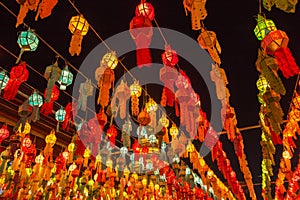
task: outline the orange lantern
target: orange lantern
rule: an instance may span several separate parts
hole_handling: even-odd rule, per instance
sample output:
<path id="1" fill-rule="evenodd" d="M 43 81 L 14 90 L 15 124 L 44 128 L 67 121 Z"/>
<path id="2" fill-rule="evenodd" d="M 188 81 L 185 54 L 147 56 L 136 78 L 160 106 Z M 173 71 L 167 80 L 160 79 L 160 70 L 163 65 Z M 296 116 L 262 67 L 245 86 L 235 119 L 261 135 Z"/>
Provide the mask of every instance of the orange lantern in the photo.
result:
<path id="1" fill-rule="evenodd" d="M 184 0 L 183 2 L 186 14 L 187 16 L 187 11 L 189 11 L 191 12 L 191 16 L 192 28 L 194 30 L 200 30 L 201 28 L 201 20 L 203 20 L 206 18 L 207 14 L 207 12 L 205 8 L 206 0 Z"/>
<path id="2" fill-rule="evenodd" d="M 106 68 L 98 81 L 99 93 L 99 95 L 97 103 L 100 104 L 104 109 L 109 103 L 110 99 L 109 95 L 110 91 L 110 89 L 112 86 L 115 79 L 114 71 L 110 68 Z M 96 72 L 97 74 L 97 71 Z"/>
<path id="3" fill-rule="evenodd" d="M 138 116 L 138 121 L 140 125 L 145 126 L 146 126 L 150 123 L 151 119 L 149 113 L 144 110 L 140 112 Z"/>
<path id="4" fill-rule="evenodd" d="M 141 3 L 137 6 L 136 7 L 136 8 L 135 12 L 136 16 L 142 16 L 146 17 L 150 20 L 152 21 L 153 20 L 155 15 L 154 8 L 151 3 L 146 2 L 146 0 L 141 0 Z"/>
<path id="5" fill-rule="evenodd" d="M 139 84 L 138 81 L 133 81 L 135 82 L 131 85 L 130 86 L 131 103 L 131 111 L 133 116 L 137 116 L 139 112 L 139 97 L 141 96 L 142 92 L 142 88 Z"/>

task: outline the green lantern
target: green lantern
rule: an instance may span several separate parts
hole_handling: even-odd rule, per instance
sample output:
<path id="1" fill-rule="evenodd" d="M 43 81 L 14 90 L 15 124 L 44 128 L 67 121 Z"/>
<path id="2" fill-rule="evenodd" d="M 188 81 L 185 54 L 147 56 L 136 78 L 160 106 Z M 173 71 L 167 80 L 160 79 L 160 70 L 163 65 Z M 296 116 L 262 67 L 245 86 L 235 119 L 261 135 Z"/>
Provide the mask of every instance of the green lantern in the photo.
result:
<path id="1" fill-rule="evenodd" d="M 260 15 L 258 15 L 257 20 L 257 24 L 254 30 L 254 34 L 255 34 L 258 40 L 262 40 L 269 32 L 277 30 L 277 29 L 273 21 L 264 17 Z"/>
<path id="2" fill-rule="evenodd" d="M 16 62 L 17 63 L 19 62 L 24 51 L 35 51 L 37 49 L 39 42 L 39 40 L 37 36 L 29 29 L 28 31 L 21 31 L 19 35 L 18 36 L 17 42 L 20 48 L 21 48 L 19 56 Z"/>
<path id="3" fill-rule="evenodd" d="M 266 79 L 263 75 L 260 75 L 258 81 L 257 79 L 256 85 L 260 93 L 265 93 L 268 88 L 270 88 L 270 87 Z"/>
<path id="4" fill-rule="evenodd" d="M 6 86 L 9 80 L 9 76 L 7 74 L 3 69 L 0 73 L 0 95 L 3 89 L 5 89 Z"/>
<path id="5" fill-rule="evenodd" d="M 60 85 L 60 90 L 66 90 L 66 87 L 72 84 L 73 80 L 73 74 L 69 71 L 68 66 L 67 64 L 63 70 L 62 70 L 60 78 L 58 81 L 58 82 Z"/>
<path id="6" fill-rule="evenodd" d="M 30 106 L 35 107 L 33 106 L 41 107 L 43 104 L 43 97 L 40 95 L 39 95 L 35 90 L 31 96 L 29 96 L 29 102 Z"/>

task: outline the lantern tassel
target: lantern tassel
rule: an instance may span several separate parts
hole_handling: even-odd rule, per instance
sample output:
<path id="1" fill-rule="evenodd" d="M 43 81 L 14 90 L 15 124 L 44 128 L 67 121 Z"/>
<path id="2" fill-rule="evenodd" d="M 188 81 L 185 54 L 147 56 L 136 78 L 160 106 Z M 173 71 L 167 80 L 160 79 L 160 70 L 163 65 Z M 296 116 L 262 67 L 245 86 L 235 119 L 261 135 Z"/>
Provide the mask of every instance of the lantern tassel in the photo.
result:
<path id="1" fill-rule="evenodd" d="M 279 68 L 285 78 L 289 78 L 299 73 L 299 68 L 295 61 L 294 57 L 293 57 L 291 52 L 289 48 L 285 48 L 283 47 L 276 50 L 276 52 L 274 54 L 276 59 L 278 63 Z"/>
<path id="2" fill-rule="evenodd" d="M 24 53 L 24 49 L 22 48 L 21 47 L 20 52 L 15 64 L 19 63 L 21 59 L 22 54 Z"/>

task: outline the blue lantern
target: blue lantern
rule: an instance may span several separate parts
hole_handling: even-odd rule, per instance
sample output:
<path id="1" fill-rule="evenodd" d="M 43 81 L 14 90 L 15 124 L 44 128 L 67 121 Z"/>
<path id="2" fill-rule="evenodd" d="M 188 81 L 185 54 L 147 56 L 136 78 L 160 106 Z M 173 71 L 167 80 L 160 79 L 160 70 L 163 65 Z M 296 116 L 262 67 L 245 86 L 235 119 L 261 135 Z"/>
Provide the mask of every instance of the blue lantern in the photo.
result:
<path id="1" fill-rule="evenodd" d="M 57 125 L 57 129 L 56 129 L 58 133 L 59 129 L 59 123 L 64 121 L 65 120 L 66 112 L 62 106 L 58 111 L 56 111 L 55 115 L 55 119 L 56 119 L 58 123 Z"/>
<path id="2" fill-rule="evenodd" d="M 5 89 L 6 86 L 9 80 L 9 76 L 7 74 L 3 69 L 0 73 L 0 95 L 3 89 Z"/>
<path id="3" fill-rule="evenodd" d="M 21 48 L 19 56 L 16 62 L 17 63 L 19 62 L 22 55 L 24 51 L 35 51 L 37 49 L 39 41 L 38 37 L 29 29 L 28 31 L 21 31 L 18 37 L 17 42 L 18 43 L 20 48 Z"/>
<path id="4" fill-rule="evenodd" d="M 29 102 L 30 106 L 35 107 L 33 106 L 41 107 L 43 104 L 43 97 L 40 95 L 39 95 L 35 90 L 31 96 L 29 96 Z"/>
<path id="5" fill-rule="evenodd" d="M 67 64 L 63 70 L 62 70 L 60 78 L 58 81 L 58 82 L 60 85 L 60 90 L 66 90 L 66 87 L 72 84 L 73 80 L 73 74 L 69 71 L 68 66 Z"/>

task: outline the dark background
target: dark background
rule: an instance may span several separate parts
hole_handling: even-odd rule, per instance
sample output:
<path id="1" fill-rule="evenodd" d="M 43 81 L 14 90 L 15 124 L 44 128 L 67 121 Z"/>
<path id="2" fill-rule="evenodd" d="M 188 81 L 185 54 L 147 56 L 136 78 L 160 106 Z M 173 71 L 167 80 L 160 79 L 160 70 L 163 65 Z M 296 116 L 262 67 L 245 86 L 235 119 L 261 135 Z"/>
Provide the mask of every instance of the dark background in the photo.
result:
<path id="1" fill-rule="evenodd" d="M 258 12 L 258 1 L 244 0 L 218 1 L 208 0 L 206 6 L 208 15 L 204 22 L 207 29 L 215 32 L 222 48 L 221 58 L 222 62 L 221 67 L 225 69 L 229 83 L 228 87 L 231 95 L 230 102 L 236 111 L 239 128 L 258 124 L 259 105 L 257 97 L 256 81 L 259 73 L 256 71 L 255 64 L 258 48 L 260 44 L 253 33 L 256 23 L 255 16 Z M 79 57 L 69 55 L 68 51 L 71 34 L 67 27 L 71 17 L 78 14 L 67 0 L 60 0 L 52 12 L 51 16 L 42 20 L 34 21 L 35 13 L 30 10 L 24 21 L 71 63 L 78 68 L 91 50 L 101 42 L 91 30 L 83 37 L 82 51 Z M 76 0 L 75 4 L 88 21 L 100 35 L 104 39 L 128 29 L 130 21 L 134 15 L 135 7 L 140 1 L 116 1 Z M 196 40 L 200 32 L 191 30 L 190 16 L 185 15 L 182 0 L 168 0 L 160 1 L 154 0 L 149 2 L 154 6 L 156 19 L 160 27 L 172 29 L 184 33 Z M 288 14 L 274 7 L 271 12 L 263 10 L 267 17 L 274 21 L 278 29 L 285 31 L 290 39 L 289 46 L 298 64 L 300 63 L 300 30 L 299 25 L 300 13 L 298 3 L 295 14 Z M 245 145 L 245 151 L 252 175 L 257 197 L 261 200 L 261 154 L 260 137 L 261 133 L 260 129 L 242 131 Z M 7 48 L 15 54 L 19 54 L 19 48 L 16 42 L 18 32 L 27 29 L 22 25 L 15 29 L 16 18 L 7 12 L 4 8 L 0 5 L 0 19 L 1 29 L 0 44 Z M 55 54 L 41 41 L 36 52 L 26 53 L 21 58 L 43 74 L 46 66 L 50 65 L 55 59 Z M 205 91 L 200 88 L 203 83 L 198 82 L 199 78 L 193 72 L 186 62 L 182 59 L 179 64 L 191 79 L 194 89 L 200 93 L 203 109 L 209 113 L 209 99 L 205 95 Z M 221 138 L 224 150 L 230 159 L 232 167 L 236 171 L 238 180 L 244 182 L 233 147 L 224 134 Z M 281 104 L 286 115 L 289 107 L 297 77 L 286 80 L 280 74 L 288 93 L 281 100 Z M 43 92 L 48 82 L 30 69 L 30 76 L 28 83 Z M 0 48 L 0 65 L 8 70 L 14 65 L 15 59 Z M 123 62 L 129 69 L 135 66 L 135 52 L 125 54 Z M 148 91 L 158 103 L 162 88 L 147 86 Z M 273 171 L 275 175 L 271 180 L 276 180 L 278 170 L 279 160 L 282 150 L 281 146 L 276 145 L 276 166 Z M 14 0 L 0 0 L 17 15 L 19 6 Z M 216 164 L 211 162 L 210 156 L 206 156 L 206 160 L 218 176 L 223 179 L 217 168 Z M 62 93 L 58 102 L 64 105 L 71 99 Z M 159 61 L 161 51 L 152 51 L 153 60 Z M 292 160 L 294 169 L 298 159 L 299 149 L 298 147 Z M 124 70 L 119 66 L 115 70 L 117 78 L 123 74 Z M 68 87 L 67 93 L 72 94 L 72 88 Z M 299 148 L 299 139 L 296 144 Z M 60 61 L 62 68 L 63 61 Z M 70 70 L 75 74 L 75 70 Z M 273 192 L 275 184 L 273 184 Z"/>

